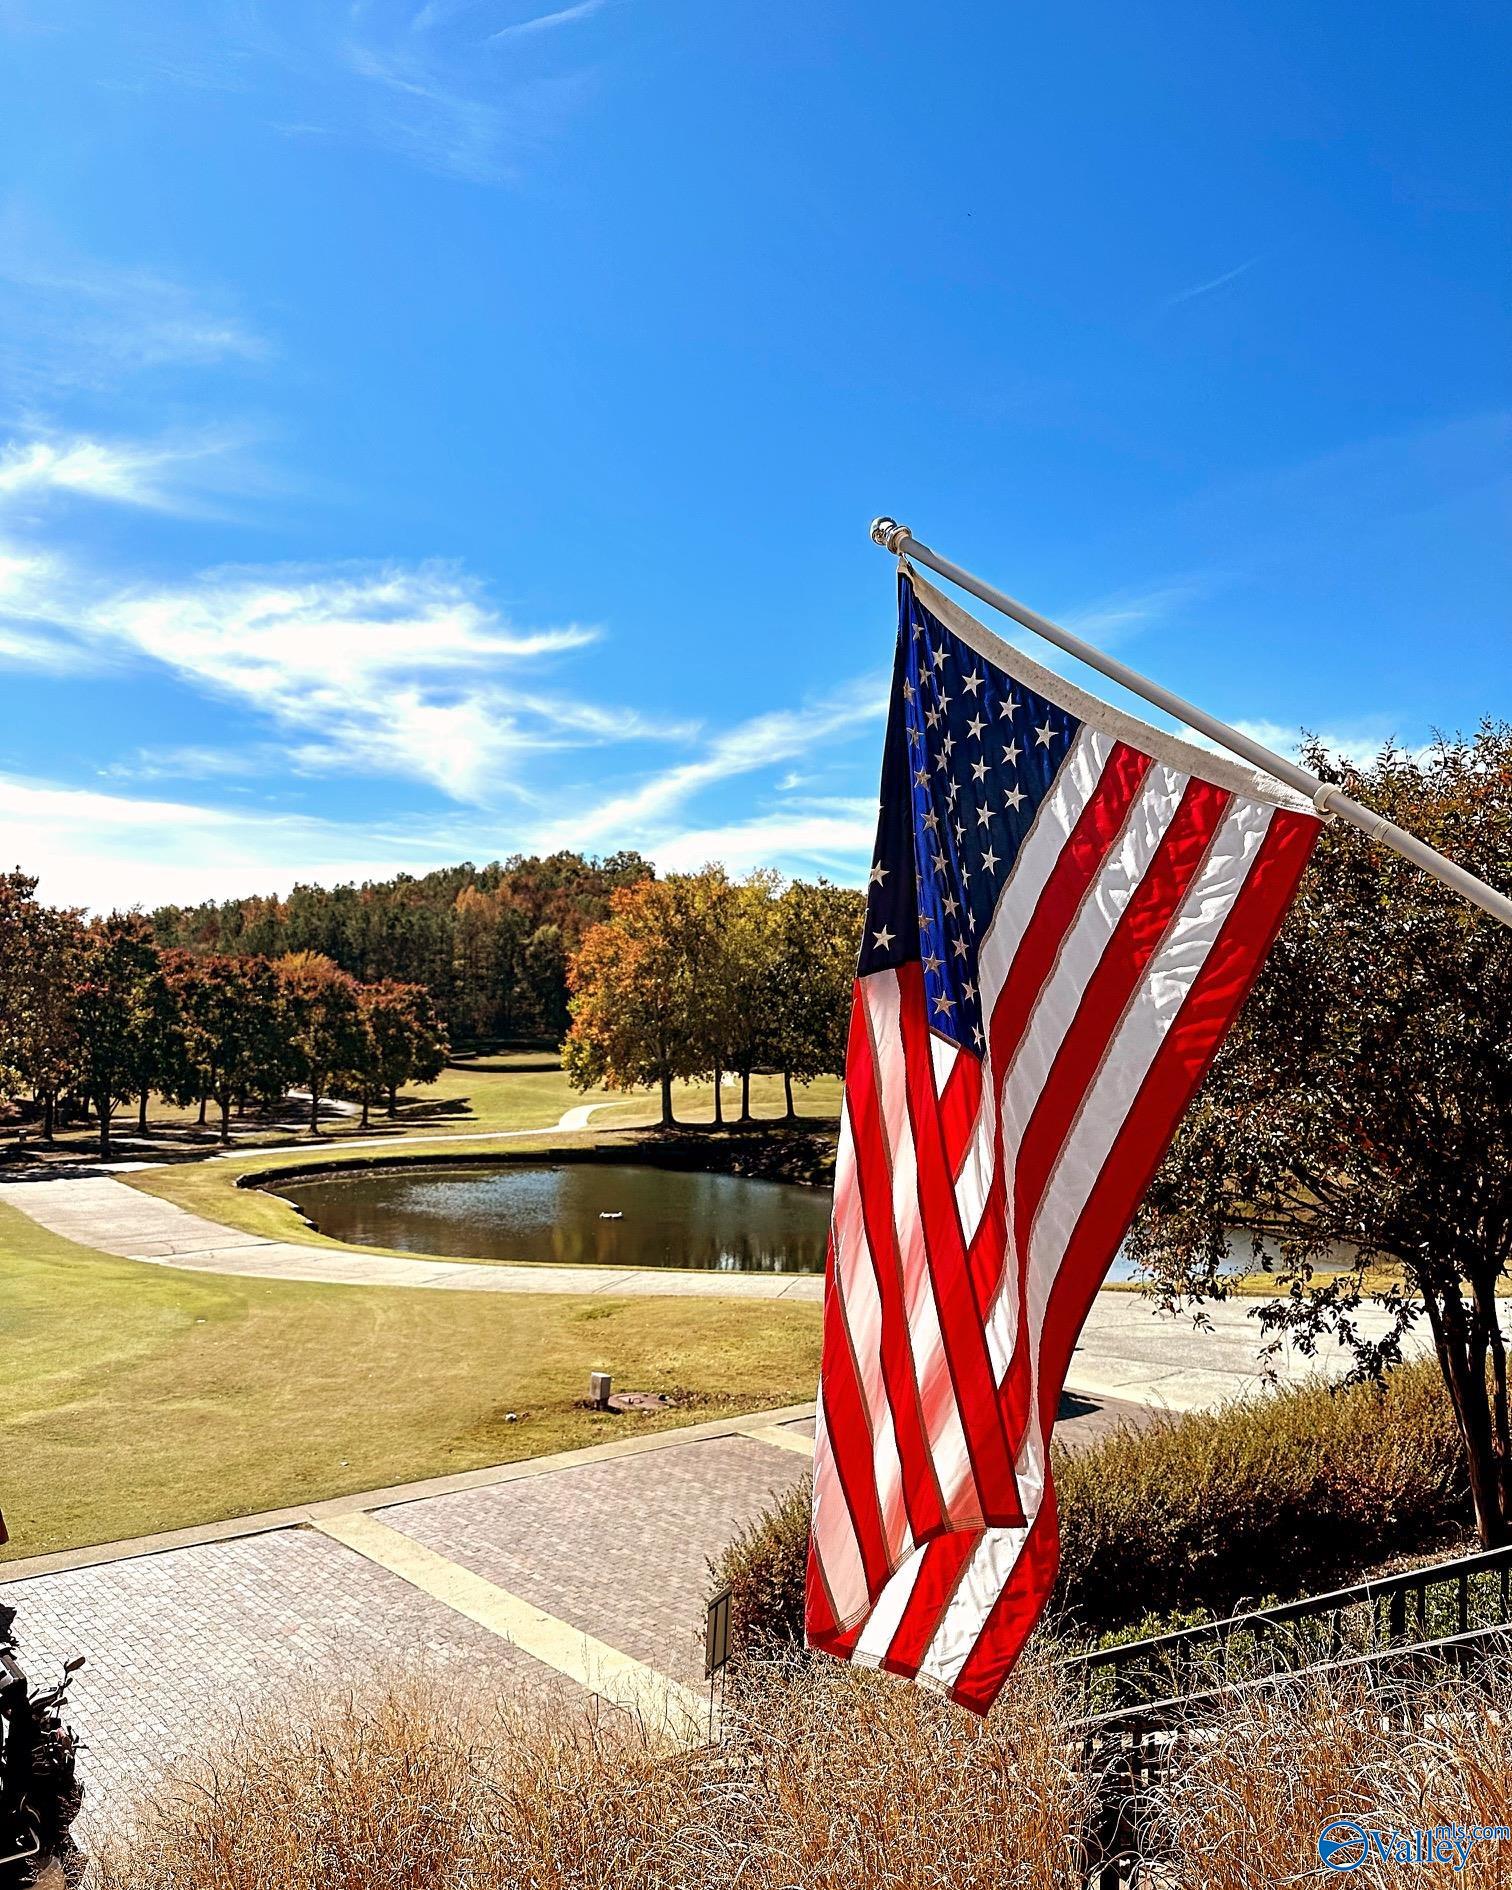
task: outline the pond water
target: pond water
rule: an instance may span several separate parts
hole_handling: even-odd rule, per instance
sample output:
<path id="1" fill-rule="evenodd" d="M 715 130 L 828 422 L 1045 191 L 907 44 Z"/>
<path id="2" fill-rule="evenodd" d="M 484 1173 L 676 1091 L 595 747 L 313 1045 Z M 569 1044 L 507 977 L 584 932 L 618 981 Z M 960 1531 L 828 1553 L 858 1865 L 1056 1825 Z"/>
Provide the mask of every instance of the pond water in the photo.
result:
<path id="1" fill-rule="evenodd" d="M 754 1272 L 823 1272 L 830 1209 L 830 1191 L 722 1174 L 693 1173 L 629 1164 L 573 1163 L 556 1166 L 518 1164 L 385 1170 L 279 1181 L 274 1191 L 294 1203 L 321 1232 L 344 1242 L 447 1257 Z"/>

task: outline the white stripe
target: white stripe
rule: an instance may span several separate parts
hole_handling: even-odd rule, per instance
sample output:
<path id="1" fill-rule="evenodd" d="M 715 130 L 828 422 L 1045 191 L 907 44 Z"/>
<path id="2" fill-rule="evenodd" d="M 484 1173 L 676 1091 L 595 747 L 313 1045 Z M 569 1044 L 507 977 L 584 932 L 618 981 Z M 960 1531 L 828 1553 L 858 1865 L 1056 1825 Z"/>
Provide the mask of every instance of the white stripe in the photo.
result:
<path id="1" fill-rule="evenodd" d="M 1194 983 L 1252 867 L 1274 809 L 1241 800 L 1229 808 L 1205 860 L 1163 942 L 1151 960 L 1051 1177 L 1030 1236 L 1027 1294 L 1028 1355 L 1032 1374 L 1030 1427 L 1019 1461 L 1020 1494 L 1031 1523 L 1042 1501 L 1045 1457 L 1038 1405 L 1038 1362 L 1046 1307 L 1076 1223 L 1158 1050 Z M 984 1538 L 926 1654 L 924 1666 L 944 1687 L 952 1686 L 987 1621 L 1027 1537 L 1027 1531 L 990 1531 L 987 1536 L 1007 1539 L 990 1548 Z"/>
<path id="2" fill-rule="evenodd" d="M 1021 1554 L 1029 1533 L 1026 1528 L 988 1528 L 970 1557 L 921 1662 L 919 1672 L 947 1690 L 955 1684 Z"/>
<path id="3" fill-rule="evenodd" d="M 1018 1309 L 1017 1269 L 1011 1257 L 1015 1251 L 1014 1200 L 1017 1155 L 1026 1129 L 1064 1039 L 1079 1014 L 1085 991 L 1124 913 L 1157 853 L 1189 783 L 1187 778 L 1163 767 L 1149 769 L 1118 837 L 1095 874 L 1061 945 L 1060 953 L 1037 998 L 1002 1087 L 1006 1248 L 1008 1256 L 1000 1289 L 987 1320 L 988 1345 L 999 1381 L 1006 1372 L 1017 1340 Z"/>
<path id="4" fill-rule="evenodd" d="M 1083 729 L 1068 751 L 1004 884 L 977 958 L 981 1015 L 990 1020 L 1005 978 L 1045 886 L 1077 822 L 1096 789 L 1114 743 L 1100 733 Z M 956 1195 L 967 1245 L 975 1236 L 990 1190 L 995 1163 L 996 1090 L 991 1062 L 989 1030 L 983 1056 L 981 1100 L 977 1117 L 956 1182 Z"/>
<path id="5" fill-rule="evenodd" d="M 927 1550 L 919 1547 L 889 1579 L 856 1643 L 853 1658 L 859 1664 L 875 1666 L 885 1657 L 916 1584 Z"/>
<path id="6" fill-rule="evenodd" d="M 812 1526 L 815 1549 L 836 1616 L 841 1622 L 852 1620 L 867 1604 L 868 1592 L 864 1566 L 849 1509 L 837 1474 L 827 1428 L 823 1385 L 816 1405 L 812 1511 Z"/>
<path id="7" fill-rule="evenodd" d="M 930 1048 L 936 1095 L 942 1096 L 959 1053 L 957 1046 L 945 1038 L 931 1031 L 930 1036 Z"/>
<path id="8" fill-rule="evenodd" d="M 957 1493 L 974 1488 L 969 1452 L 949 1370 L 927 1257 L 913 1140 L 907 1105 L 907 1072 L 900 1025 L 900 988 L 896 978 L 865 978 L 859 983 L 867 1004 L 884 1135 L 891 1154 L 894 1225 L 898 1241 L 911 1353 L 935 1473 L 948 1506 Z"/>

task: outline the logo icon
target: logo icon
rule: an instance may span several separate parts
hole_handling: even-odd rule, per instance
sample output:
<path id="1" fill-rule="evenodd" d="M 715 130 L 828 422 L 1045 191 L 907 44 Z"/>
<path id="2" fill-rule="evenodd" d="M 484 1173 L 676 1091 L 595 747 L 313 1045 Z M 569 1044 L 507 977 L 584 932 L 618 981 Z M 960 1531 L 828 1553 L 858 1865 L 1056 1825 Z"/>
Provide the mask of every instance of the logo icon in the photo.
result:
<path id="1" fill-rule="evenodd" d="M 1369 1852 L 1369 1839 L 1363 1827 L 1354 1821 L 1339 1817 L 1325 1825 L 1319 1833 L 1317 1847 L 1320 1860 L 1326 1869 L 1340 1873 L 1353 1871 L 1363 1864 Z"/>

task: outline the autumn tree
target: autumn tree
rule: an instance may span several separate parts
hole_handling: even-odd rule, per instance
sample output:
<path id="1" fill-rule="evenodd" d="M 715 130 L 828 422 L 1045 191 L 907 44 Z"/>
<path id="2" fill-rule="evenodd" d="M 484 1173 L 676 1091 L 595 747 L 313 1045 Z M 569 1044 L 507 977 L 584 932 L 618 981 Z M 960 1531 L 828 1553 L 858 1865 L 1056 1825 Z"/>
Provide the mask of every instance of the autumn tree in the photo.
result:
<path id="1" fill-rule="evenodd" d="M 1308 1354 L 1324 1334 L 1337 1334 L 1352 1351 L 1357 1374 L 1378 1376 L 1401 1355 L 1403 1334 L 1425 1318 L 1465 1443 L 1476 1524 L 1481 1543 L 1495 1546 L 1512 1535 L 1512 1453 L 1506 1348 L 1497 1294 L 1512 1257 L 1512 932 L 1350 827 L 1328 826 L 1251 998 L 1217 1058 L 1148 1194 L 1128 1246 L 1168 1297 L 1222 1293 L 1231 1279 L 1231 1256 L 1275 1270 L 1281 1296 L 1258 1310 L 1274 1345 L 1291 1338 Z M 1512 892 L 1512 727 L 1487 722 L 1473 739 L 1441 740 L 1427 756 L 1388 748 L 1366 769 L 1346 769 L 1315 748 L 1308 764 L 1502 890 Z M 1372 1302 L 1387 1315 L 1382 1336 L 1367 1337 L 1359 1315 Z"/>
<path id="2" fill-rule="evenodd" d="M 339 1073 L 361 1068 L 366 1049 L 356 981 L 324 955 L 306 950 L 283 956 L 275 963 L 285 1018 L 287 1042 L 294 1071 L 309 1093 L 311 1134 L 319 1133 L 319 1107 Z"/>
<path id="3" fill-rule="evenodd" d="M 786 1118 L 795 1119 L 793 1081 L 808 1083 L 820 1075 L 843 1075 L 847 1029 L 865 905 L 864 895 L 855 890 L 823 881 L 790 883 L 776 903 L 769 971 L 769 993 L 764 1058 L 783 1073 Z"/>
<path id="4" fill-rule="evenodd" d="M 183 952 L 166 955 L 165 974 L 177 1000 L 184 1065 L 191 1071 L 196 1096 L 215 1100 L 220 1112 L 219 1140 L 229 1145 L 231 1108 L 239 1099 L 251 1094 L 276 1095 L 281 1091 L 288 1064 L 283 997 L 279 975 L 266 959 L 218 954 L 199 959 Z"/>
<path id="5" fill-rule="evenodd" d="M 611 897 L 610 918 L 588 930 L 569 967 L 571 1025 L 562 1054 L 571 1083 L 580 1090 L 600 1085 L 619 1090 L 650 1084 L 660 1089 L 662 1126 L 674 1126 L 672 1083 L 708 1073 L 710 1066 L 709 999 L 700 982 L 708 976 L 711 894 L 707 875 L 675 875 L 619 888 Z"/>
<path id="6" fill-rule="evenodd" d="M 751 1121 L 750 1084 L 753 1071 L 761 1065 L 771 1048 L 780 913 L 779 878 L 775 872 L 757 871 L 732 890 L 721 959 L 722 982 L 720 1016 L 724 1039 L 724 1062 L 741 1079 L 741 1123 Z"/>
<path id="7" fill-rule="evenodd" d="M 358 995 L 366 1041 L 365 1062 L 354 1074 L 353 1089 L 363 1104 L 363 1123 L 366 1127 L 370 1104 L 386 1098 L 389 1117 L 397 1115 L 397 1090 L 406 1082 L 432 1083 L 444 1069 L 449 1048 L 439 1016 L 425 986 L 386 981 L 361 987 Z"/>
<path id="8" fill-rule="evenodd" d="M 80 1087 L 95 1109 L 99 1128 L 99 1152 L 102 1159 L 110 1158 L 112 1118 L 116 1103 L 137 1094 L 141 1070 L 141 1043 L 149 1026 L 160 962 L 146 920 L 136 913 L 115 913 L 91 922 L 84 933 L 74 994 L 74 1007 L 78 1039 Z"/>
<path id="9" fill-rule="evenodd" d="M 8 1092 L 34 1097 L 42 1119 L 42 1140 L 52 1142 L 59 1094 L 75 1077 L 78 1060 L 76 993 L 84 934 L 82 916 L 75 910 L 49 907 L 35 899 L 36 880 L 21 872 L 0 875 L 0 1073 Z"/>

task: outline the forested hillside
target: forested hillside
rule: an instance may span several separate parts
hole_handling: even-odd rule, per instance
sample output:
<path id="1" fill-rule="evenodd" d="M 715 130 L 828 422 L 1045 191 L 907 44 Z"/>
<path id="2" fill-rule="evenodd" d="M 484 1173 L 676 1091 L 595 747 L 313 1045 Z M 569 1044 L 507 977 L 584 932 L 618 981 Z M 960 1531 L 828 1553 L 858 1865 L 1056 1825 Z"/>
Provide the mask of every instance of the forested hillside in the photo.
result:
<path id="1" fill-rule="evenodd" d="M 622 851 L 599 861 L 566 850 L 544 858 L 516 856 L 480 867 L 465 863 L 424 875 L 332 887 L 296 886 L 287 898 L 252 896 L 188 907 L 162 906 L 151 915 L 157 944 L 204 952 L 277 958 L 292 952 L 317 952 L 365 983 L 386 979 L 425 985 L 447 1020 L 454 1043 L 468 1043 L 502 1036 L 538 1034 L 559 1040 L 567 1028 L 567 962 L 590 927 L 606 918 L 613 889 L 651 877 L 653 869 L 638 853 Z"/>

